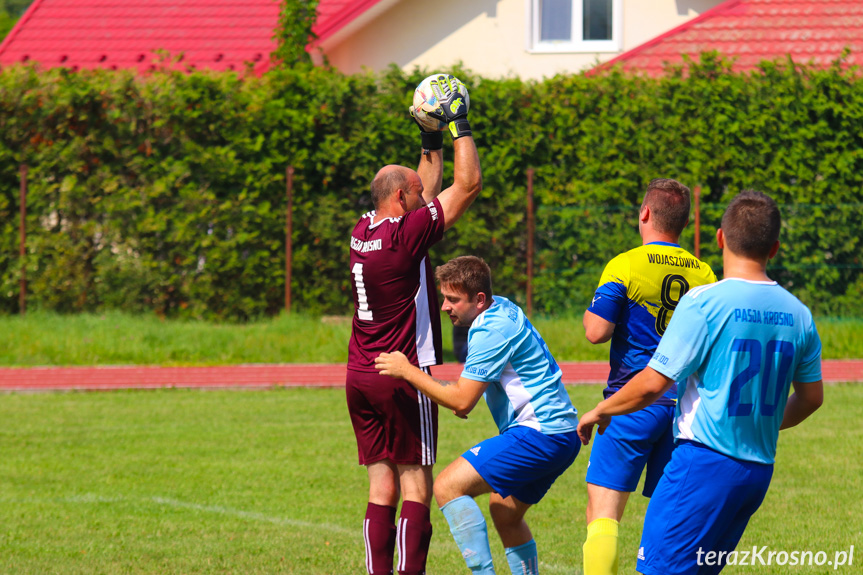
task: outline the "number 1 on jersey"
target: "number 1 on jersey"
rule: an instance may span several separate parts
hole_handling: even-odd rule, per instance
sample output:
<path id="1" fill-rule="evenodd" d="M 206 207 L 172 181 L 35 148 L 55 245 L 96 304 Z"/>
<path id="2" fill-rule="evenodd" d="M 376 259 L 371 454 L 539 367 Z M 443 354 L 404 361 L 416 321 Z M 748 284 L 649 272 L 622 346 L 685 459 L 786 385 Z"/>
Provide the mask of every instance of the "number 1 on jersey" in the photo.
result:
<path id="1" fill-rule="evenodd" d="M 373 320 L 373 314 L 369 307 L 363 276 L 363 263 L 356 262 L 352 269 L 358 302 L 358 309 L 357 313 L 360 320 L 371 321 Z"/>

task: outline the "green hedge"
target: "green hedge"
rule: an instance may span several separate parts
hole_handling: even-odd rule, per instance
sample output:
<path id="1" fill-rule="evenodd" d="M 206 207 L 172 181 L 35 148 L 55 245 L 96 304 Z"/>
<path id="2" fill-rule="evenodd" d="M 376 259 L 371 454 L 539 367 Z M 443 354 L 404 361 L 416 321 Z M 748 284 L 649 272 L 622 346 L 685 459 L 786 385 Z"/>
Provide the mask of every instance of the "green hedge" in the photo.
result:
<path id="1" fill-rule="evenodd" d="M 277 313 L 284 302 L 285 167 L 295 165 L 293 303 L 309 313 L 349 313 L 348 235 L 357 218 L 370 208 L 367 183 L 384 163 L 417 164 L 420 138 L 404 111 L 423 71 L 346 76 L 322 68 L 277 69 L 259 78 L 214 73 L 157 71 L 140 78 L 128 72 L 43 70 L 15 65 L 0 72 L 0 312 L 15 313 L 18 305 L 18 166 L 25 162 L 30 168 L 28 210 L 28 306 L 67 312 L 115 309 L 172 316 L 241 319 Z M 839 64 L 825 70 L 767 62 L 754 74 L 732 74 L 728 63 L 710 54 L 657 80 L 618 73 L 560 76 L 541 82 L 480 78 L 464 70 L 454 70 L 471 88 L 471 118 L 483 165 L 484 189 L 480 198 L 432 254 L 436 262 L 465 252 L 481 255 L 493 266 L 497 290 L 524 302 L 526 271 L 525 197 L 527 167 L 536 168 L 537 234 L 535 309 L 544 314 L 580 311 L 589 299 L 605 261 L 638 243 L 635 214 L 646 182 L 655 177 L 673 177 L 702 190 L 703 256 L 720 272 L 722 262 L 712 239 L 724 204 L 744 187 L 771 193 L 784 207 L 783 247 L 773 266 L 773 276 L 821 313 L 862 315 L 863 149 L 863 83 Z M 692 248 L 692 225 L 684 234 L 683 245 Z M 446 164 L 445 182 L 452 179 L 452 164 Z"/>

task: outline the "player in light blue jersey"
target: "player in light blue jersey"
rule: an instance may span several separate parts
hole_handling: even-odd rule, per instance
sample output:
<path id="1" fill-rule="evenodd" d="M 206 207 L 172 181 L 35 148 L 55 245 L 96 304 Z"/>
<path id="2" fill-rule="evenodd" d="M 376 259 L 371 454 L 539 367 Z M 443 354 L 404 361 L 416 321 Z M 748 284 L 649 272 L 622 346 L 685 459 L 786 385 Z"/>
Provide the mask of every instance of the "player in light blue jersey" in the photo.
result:
<path id="1" fill-rule="evenodd" d="M 774 200 L 761 192 L 745 191 L 733 199 L 723 216 L 716 238 L 723 253 L 725 280 L 693 289 L 682 298 L 649 365 L 618 392 L 584 415 L 578 429 L 583 443 L 589 442 L 594 425 L 602 434 L 613 416 L 634 412 L 662 395 L 677 380 L 679 399 L 675 415 L 675 437 L 678 444 L 648 506 L 638 559 L 638 571 L 647 575 L 701 574 L 718 573 L 729 560 L 751 516 L 763 501 L 772 475 L 779 430 L 797 425 L 819 408 L 823 400 L 820 340 L 809 309 L 765 274 L 767 262 L 778 252 L 781 218 Z"/>
<path id="2" fill-rule="evenodd" d="M 649 182 L 639 211 L 638 226 L 643 245 L 614 257 L 604 269 L 590 307 L 585 312 L 583 322 L 587 339 L 594 344 L 610 341 L 610 371 L 604 397 L 610 397 L 647 366 L 681 298 L 689 289 L 717 281 L 709 266 L 679 246 L 679 237 L 689 222 L 690 206 L 690 189 L 675 180 L 660 177 Z M 634 492 L 644 470 L 643 496 L 651 497 L 674 448 L 673 425 L 676 393 L 674 389 L 643 410 L 616 418 L 607 431 L 594 442 L 586 475 L 588 502 L 586 510 L 587 536 L 582 549 L 584 575 L 617 575 L 619 550 L 618 539 L 619 527 L 630 493 Z"/>
<path id="3" fill-rule="evenodd" d="M 575 431 L 578 423 L 577 414 L 561 381 L 561 372 L 544 341 L 520 308 L 504 297 L 492 296 L 490 269 L 482 259 L 465 255 L 437 268 L 436 277 L 444 298 L 442 309 L 449 314 L 454 325 L 469 326 L 467 360 L 458 382 L 439 381 L 412 365 L 400 352 L 380 354 L 375 364 L 382 374 L 405 379 L 433 401 L 465 418 L 483 395 L 501 434 L 475 445 L 447 467 L 435 480 L 434 494 L 467 565 L 476 574 L 494 574 L 485 520 L 473 497 L 490 492 L 490 512 L 502 541 L 510 568 L 514 575 L 532 575 L 538 573 L 537 547 L 524 516 L 529 508 L 540 501 L 553 483 L 573 462 L 581 446 Z"/>

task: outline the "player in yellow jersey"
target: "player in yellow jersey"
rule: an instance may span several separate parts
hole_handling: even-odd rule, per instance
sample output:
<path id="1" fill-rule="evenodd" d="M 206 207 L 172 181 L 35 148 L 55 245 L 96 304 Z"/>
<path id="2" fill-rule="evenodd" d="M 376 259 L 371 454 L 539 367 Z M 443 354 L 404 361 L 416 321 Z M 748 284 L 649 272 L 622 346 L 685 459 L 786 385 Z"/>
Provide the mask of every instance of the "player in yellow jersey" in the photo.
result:
<path id="1" fill-rule="evenodd" d="M 673 179 L 654 179 L 648 185 L 639 214 L 639 230 L 644 245 L 617 256 L 607 264 L 592 302 L 583 316 L 587 339 L 596 345 L 611 340 L 610 357 L 610 374 L 604 395 L 607 399 L 647 366 L 681 297 L 691 288 L 717 281 L 710 267 L 679 246 L 679 236 L 688 223 L 690 210 L 690 189 Z M 618 527 L 630 493 L 635 490 L 643 470 L 647 468 L 643 493 L 647 498 L 651 496 L 674 447 L 672 426 L 677 392 L 673 389 L 647 408 L 632 414 L 616 417 L 608 428 L 594 440 L 586 478 L 588 491 L 587 522 L 587 538 L 584 545 L 584 575 L 612 575 L 618 571 Z"/>

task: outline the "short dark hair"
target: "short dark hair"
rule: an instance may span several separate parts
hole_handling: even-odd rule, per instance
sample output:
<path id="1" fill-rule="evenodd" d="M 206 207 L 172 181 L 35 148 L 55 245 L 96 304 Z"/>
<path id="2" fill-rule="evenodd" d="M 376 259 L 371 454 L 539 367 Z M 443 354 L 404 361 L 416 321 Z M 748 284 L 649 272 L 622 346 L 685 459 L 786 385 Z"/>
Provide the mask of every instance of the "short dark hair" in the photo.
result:
<path id="1" fill-rule="evenodd" d="M 480 292 L 485 293 L 490 299 L 492 295 L 491 272 L 490 268 L 482 258 L 475 256 L 462 256 L 453 259 L 436 268 L 435 276 L 438 283 L 442 285 L 446 285 L 458 291 L 464 292 L 472 301 Z"/>
<path id="2" fill-rule="evenodd" d="M 721 226 L 727 247 L 733 252 L 738 255 L 755 259 L 766 259 L 779 237 L 781 224 L 781 215 L 777 204 L 771 197 L 759 191 L 751 190 L 744 190 L 731 200 L 722 217 Z"/>
<path id="3" fill-rule="evenodd" d="M 690 206 L 690 189 L 676 180 L 665 178 L 658 178 L 650 181 L 646 190 L 642 206 L 648 206 L 654 219 L 653 223 L 654 229 L 659 232 L 679 236 L 689 222 Z"/>
<path id="4" fill-rule="evenodd" d="M 408 183 L 407 171 L 402 169 L 380 170 L 371 183 L 370 188 L 372 202 L 376 210 L 380 208 L 384 201 L 394 192 L 399 188 L 404 189 L 408 188 Z"/>

